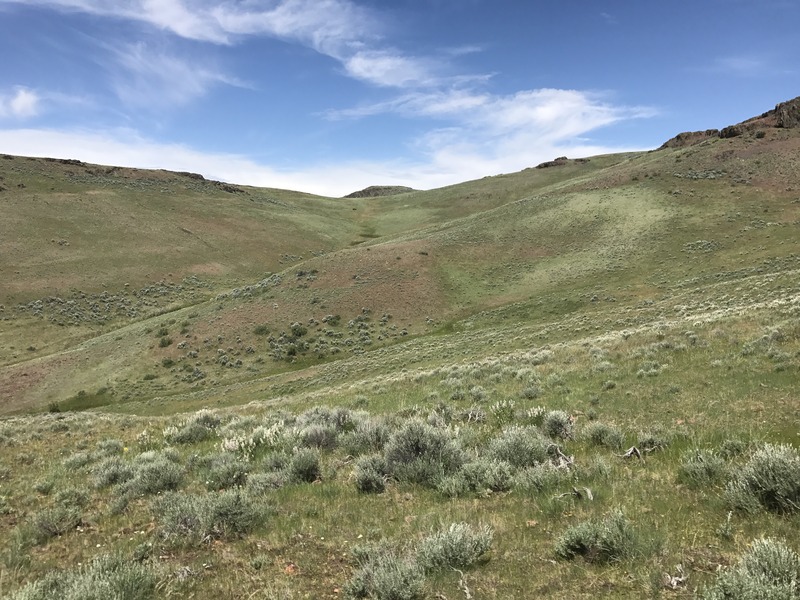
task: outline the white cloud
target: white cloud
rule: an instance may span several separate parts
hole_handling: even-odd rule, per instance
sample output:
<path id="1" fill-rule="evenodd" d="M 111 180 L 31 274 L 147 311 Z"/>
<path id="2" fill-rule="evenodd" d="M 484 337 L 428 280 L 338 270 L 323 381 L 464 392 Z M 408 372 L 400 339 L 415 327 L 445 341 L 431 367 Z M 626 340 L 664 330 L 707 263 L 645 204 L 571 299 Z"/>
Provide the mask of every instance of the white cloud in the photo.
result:
<path id="1" fill-rule="evenodd" d="M 774 56 L 741 54 L 718 57 L 708 64 L 692 70 L 726 76 L 749 77 L 777 77 L 797 74 L 794 65 L 788 66 L 782 56 Z"/>
<path id="2" fill-rule="evenodd" d="M 142 22 L 186 39 L 217 44 L 233 44 L 243 36 L 266 36 L 303 44 L 342 63 L 346 75 L 380 86 L 402 86 L 412 82 L 424 82 L 432 79 L 432 62 L 380 47 L 381 22 L 373 12 L 349 0 L 248 0 L 239 2 L 209 0 L 0 0 L 0 3 L 36 4 L 108 17 Z"/>
<path id="3" fill-rule="evenodd" d="M 39 95 L 34 91 L 24 87 L 17 87 L 12 95 L 8 95 L 0 94 L 0 118 L 10 118 L 23 119 L 33 117 L 39 114 L 40 110 L 41 99 Z"/>
<path id="4" fill-rule="evenodd" d="M 113 74 L 113 86 L 117 94 L 123 102 L 129 105 L 157 108 L 169 105 L 183 105 L 205 94 L 211 86 L 222 84 L 241 86 L 245 85 L 225 74 L 207 66 L 199 66 L 167 53 L 153 50 L 143 43 L 137 43 L 111 49 L 115 64 L 110 70 Z"/>
<path id="5" fill-rule="evenodd" d="M 762 59 L 751 56 L 730 56 L 717 59 L 712 67 L 712 70 L 727 73 L 741 75 L 753 75 L 761 73 L 767 68 L 767 64 Z"/>
<path id="6" fill-rule="evenodd" d="M 178 36 L 194 40 L 218 43 L 228 43 L 230 37 L 210 15 L 211 4 L 206 0 L 193 0 L 188 3 L 184 0 L 0 0 L 0 3 L 12 4 L 39 5 L 69 11 L 84 12 L 90 14 L 107 17 L 132 20 L 147 23 L 159 29 L 170 31 Z"/>
<path id="7" fill-rule="evenodd" d="M 495 95 L 468 89 L 452 89 L 441 91 L 411 93 L 382 103 L 330 112 L 326 114 L 330 119 L 358 118 L 387 113 L 395 113 L 410 117 L 433 117 L 450 120 L 473 137 L 488 137 L 529 132 L 553 142 L 563 141 L 600 127 L 625 119 L 648 117 L 655 114 L 653 110 L 645 107 L 629 107 L 615 106 L 603 101 L 602 95 L 575 90 L 543 89 L 522 91 L 509 95 Z"/>
<path id="8" fill-rule="evenodd" d="M 594 144 L 580 137 L 593 129 L 622 120 L 652 115 L 647 109 L 611 106 L 583 92 L 564 90 L 538 90 L 507 96 L 471 95 L 467 92 L 406 97 L 402 103 L 388 103 L 382 110 L 421 111 L 423 115 L 450 117 L 454 126 L 433 129 L 415 141 L 418 158 L 386 161 L 343 160 L 278 169 L 257 162 L 244 155 L 202 152 L 180 144 L 167 144 L 145 138 L 130 130 L 100 131 L 72 131 L 33 129 L 0 130 L 0 151 L 12 154 L 74 158 L 93 163 L 199 172 L 208 177 L 249 185 L 290 189 L 337 197 L 371 185 L 406 185 L 420 189 L 430 189 L 473 179 L 484 175 L 513 172 L 562 155 L 577 157 L 641 149 L 630 147 L 611 147 Z"/>
<path id="9" fill-rule="evenodd" d="M 408 57 L 400 53 L 383 50 L 363 50 L 356 53 L 344 61 L 345 68 L 348 74 L 355 78 L 370 82 L 380 86 L 393 87 L 400 87 L 412 84 L 423 85 L 431 81 L 430 69 L 421 60 Z"/>
<path id="10" fill-rule="evenodd" d="M 321 53 L 341 59 L 375 35 L 380 26 L 368 11 L 347 0 L 282 0 L 267 2 L 251 2 L 243 4 L 219 3 L 208 11 L 208 17 L 216 22 L 227 35 L 256 35 L 263 34 L 284 39 L 297 41 L 310 46 Z M 267 4 L 265 9 L 256 8 Z"/>

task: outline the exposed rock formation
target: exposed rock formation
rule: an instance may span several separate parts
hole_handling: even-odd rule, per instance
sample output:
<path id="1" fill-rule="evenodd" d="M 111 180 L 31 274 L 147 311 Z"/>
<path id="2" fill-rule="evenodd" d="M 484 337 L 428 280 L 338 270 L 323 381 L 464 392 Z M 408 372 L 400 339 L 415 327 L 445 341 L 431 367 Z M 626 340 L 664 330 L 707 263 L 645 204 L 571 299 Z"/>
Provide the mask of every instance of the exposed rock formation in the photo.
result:
<path id="1" fill-rule="evenodd" d="M 412 188 L 403 186 L 371 186 L 362 190 L 354 192 L 343 197 L 346 198 L 367 198 L 387 196 L 417 191 Z"/>
<path id="2" fill-rule="evenodd" d="M 771 128 L 800 128 L 800 97 L 778 104 L 774 109 L 735 125 L 728 126 L 721 130 L 711 129 L 705 131 L 685 132 L 681 133 L 664 143 L 659 149 L 672 148 L 678 148 L 693 145 L 714 137 L 724 138 L 731 138 Z"/>
<path id="3" fill-rule="evenodd" d="M 584 158 L 580 158 L 571 160 L 564 156 L 563 157 L 559 157 L 551 161 L 547 161 L 539 164 L 536 167 L 537 169 L 561 166 L 571 163 L 576 163 L 580 164 L 589 162 L 589 159 Z"/>

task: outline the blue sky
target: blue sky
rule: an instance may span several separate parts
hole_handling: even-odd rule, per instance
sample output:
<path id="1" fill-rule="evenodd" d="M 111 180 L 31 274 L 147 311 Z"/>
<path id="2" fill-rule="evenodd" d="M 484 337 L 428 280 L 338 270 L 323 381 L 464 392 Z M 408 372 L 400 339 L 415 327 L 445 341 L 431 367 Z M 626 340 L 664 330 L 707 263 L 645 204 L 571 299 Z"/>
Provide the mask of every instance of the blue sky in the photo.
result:
<path id="1" fill-rule="evenodd" d="M 210 178 L 338 196 L 374 184 L 397 184 L 426 189 L 528 167 L 563 154 L 572 157 L 654 147 L 680 131 L 726 126 L 762 112 L 800 94 L 799 0 L 565 0 L 559 1 L 447 0 L 0 0 L 0 153 L 75 158 L 95 163 L 195 171 Z"/>

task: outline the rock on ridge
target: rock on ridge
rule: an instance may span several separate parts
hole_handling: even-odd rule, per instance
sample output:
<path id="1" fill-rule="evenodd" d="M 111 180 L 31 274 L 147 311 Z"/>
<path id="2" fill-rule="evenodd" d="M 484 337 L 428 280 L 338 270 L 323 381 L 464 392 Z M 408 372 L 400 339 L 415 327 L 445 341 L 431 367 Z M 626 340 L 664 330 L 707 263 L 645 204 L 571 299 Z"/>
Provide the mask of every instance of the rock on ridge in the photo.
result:
<path id="1" fill-rule="evenodd" d="M 714 137 L 725 138 L 736 137 L 754 131 L 772 128 L 780 128 L 789 129 L 800 128 L 800 97 L 778 104 L 774 109 L 735 125 L 731 125 L 720 130 L 710 129 L 705 131 L 685 132 L 681 133 L 664 143 L 659 149 L 672 148 L 678 148 L 693 145 Z"/>
<path id="2" fill-rule="evenodd" d="M 418 191 L 412 188 L 403 186 L 371 186 L 362 190 L 354 192 L 343 197 L 346 198 L 368 198 L 386 196 Z"/>

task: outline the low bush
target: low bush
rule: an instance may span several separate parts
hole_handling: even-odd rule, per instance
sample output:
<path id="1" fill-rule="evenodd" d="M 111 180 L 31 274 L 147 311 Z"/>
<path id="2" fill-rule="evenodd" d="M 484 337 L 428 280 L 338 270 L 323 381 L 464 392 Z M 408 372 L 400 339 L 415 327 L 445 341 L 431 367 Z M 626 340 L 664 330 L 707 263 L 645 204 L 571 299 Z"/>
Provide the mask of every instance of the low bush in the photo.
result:
<path id="1" fill-rule="evenodd" d="M 341 445 L 347 453 L 355 456 L 371 452 L 378 452 L 383 450 L 390 437 L 390 430 L 383 419 L 377 417 L 373 417 L 358 422 L 353 430 L 343 435 L 340 441 Z"/>
<path id="2" fill-rule="evenodd" d="M 357 461 L 354 476 L 356 488 L 363 493 L 381 493 L 385 490 L 387 474 L 387 464 L 385 458 L 379 454 L 373 454 L 361 458 Z"/>
<path id="3" fill-rule="evenodd" d="M 217 539 L 233 539 L 251 531 L 262 522 L 263 514 L 249 496 L 239 491 L 228 490 L 218 493 L 210 493 L 202 495 L 179 492 L 168 493 L 158 499 L 152 506 L 152 510 L 159 524 L 159 532 L 164 539 L 177 545 L 207 542 Z"/>
<path id="4" fill-rule="evenodd" d="M 569 470 L 555 467 L 550 463 L 541 463 L 521 470 L 514 476 L 513 481 L 514 488 L 530 492 L 541 492 L 547 490 L 554 489 L 566 481 L 570 481 L 573 476 Z"/>
<path id="5" fill-rule="evenodd" d="M 235 455 L 228 453 L 216 453 L 201 459 L 199 467 L 201 477 L 204 479 L 206 487 L 210 490 L 218 490 L 244 486 L 247 480 L 250 466 L 247 462 L 240 459 Z"/>
<path id="6" fill-rule="evenodd" d="M 34 538 L 36 542 L 42 544 L 55 537 L 60 536 L 76 528 L 81 522 L 81 511 L 76 507 L 68 507 L 57 505 L 53 507 L 43 509 L 33 514 L 30 523 Z"/>
<path id="7" fill-rule="evenodd" d="M 493 531 L 488 525 L 475 528 L 466 523 L 453 523 L 448 528 L 433 533 L 422 540 L 416 549 L 417 562 L 427 571 L 433 571 L 448 568 L 465 568 L 471 566 L 490 549 L 493 538 Z"/>
<path id="8" fill-rule="evenodd" d="M 97 447 L 96 452 L 98 456 L 111 456 L 124 454 L 124 445 L 120 440 L 114 439 L 106 439 L 97 443 Z"/>
<path id="9" fill-rule="evenodd" d="M 442 479 L 437 486 L 440 492 L 449 497 L 456 497 L 468 494 L 507 491 L 512 487 L 513 468 L 507 462 L 496 460 L 479 459 L 463 465 L 459 471 Z"/>
<path id="10" fill-rule="evenodd" d="M 582 522 L 567 529 L 556 541 L 555 552 L 558 557 L 569 560 L 582 555 L 586 561 L 601 564 L 618 561 L 632 557 L 637 553 L 638 545 L 637 535 L 632 525 L 625 517 L 621 511 L 615 511 L 602 520 L 593 520 Z"/>
<path id="11" fill-rule="evenodd" d="M 11 595 L 8 600 L 51 600 L 57 598 L 61 600 L 98 600 L 102 599 L 125 600 L 148 600 L 155 597 L 158 578 L 154 572 L 144 565 L 117 557 L 104 556 L 96 559 L 79 569 L 75 570 L 51 572 L 42 578 L 27 585 Z"/>
<path id="12" fill-rule="evenodd" d="M 304 448 L 298 448 L 290 458 L 287 468 L 287 472 L 291 480 L 299 482 L 311 483 L 320 478 L 321 474 L 320 454 L 316 449 Z"/>
<path id="13" fill-rule="evenodd" d="M 119 457 L 114 456 L 105 459 L 92 469 L 92 481 L 95 488 L 103 488 L 128 481 L 134 477 L 135 473 L 133 466 L 128 462 Z"/>
<path id="14" fill-rule="evenodd" d="M 280 488 L 284 487 L 289 481 L 288 474 L 282 471 L 277 472 L 261 473 L 252 474 L 248 476 L 246 484 L 246 489 L 250 494 L 257 495 L 263 495 Z"/>
<path id="15" fill-rule="evenodd" d="M 556 439 L 572 439 L 573 435 L 573 419 L 567 412 L 559 410 L 554 410 L 546 413 L 542 424 L 542 428 L 549 437 Z"/>
<path id="16" fill-rule="evenodd" d="M 399 480 L 435 487 L 442 478 L 459 470 L 465 459 L 463 452 L 449 431 L 435 428 L 421 420 L 413 419 L 394 433 L 386 445 L 385 452 L 388 473 Z"/>
<path id="17" fill-rule="evenodd" d="M 625 439 L 623 432 L 616 427 L 605 423 L 595 421 L 588 424 L 583 430 L 582 435 L 591 445 L 605 447 L 616 450 L 622 449 Z"/>
<path id="18" fill-rule="evenodd" d="M 714 583 L 701 594 L 702 600 L 795 600 L 800 597 L 800 556 L 783 542 L 771 539 L 760 539 L 753 542 L 749 549 L 734 566 L 721 572 Z"/>
<path id="19" fill-rule="evenodd" d="M 184 421 L 178 426 L 167 427 L 164 431 L 164 437 L 166 442 L 172 444 L 191 444 L 201 442 L 216 436 L 219 427 L 221 423 L 219 416 L 208 410 L 204 409 L 199 411 Z"/>
<path id="20" fill-rule="evenodd" d="M 726 499 L 733 508 L 749 512 L 754 512 L 760 509 L 781 513 L 791 513 L 800 509 L 800 455 L 794 447 L 785 444 L 777 445 L 767 444 L 755 451 L 747 463 L 734 472 L 733 478 L 728 482 L 725 492 Z"/>
<path id="21" fill-rule="evenodd" d="M 487 457 L 496 461 L 501 461 L 509 464 L 515 468 L 522 468 L 539 464 L 548 460 L 547 449 L 551 442 L 543 436 L 535 426 L 512 426 L 504 429 L 499 436 L 490 441 L 486 453 Z"/>
<path id="22" fill-rule="evenodd" d="M 713 485 L 723 480 L 727 471 L 727 466 L 725 460 L 711 449 L 695 449 L 686 452 L 678 469 L 678 480 L 692 488 L 701 488 Z"/>
<path id="23" fill-rule="evenodd" d="M 179 488 L 184 478 L 184 468 L 165 457 L 161 456 L 154 460 L 143 462 L 136 466 L 134 477 L 125 483 L 122 488 L 126 492 L 136 495 L 151 495 L 166 491 L 173 491 Z"/>
<path id="24" fill-rule="evenodd" d="M 388 549 L 379 549 L 361 553 L 358 557 L 359 567 L 345 587 L 345 593 L 348 598 L 386 600 L 421 600 L 426 597 L 424 588 L 425 576 L 422 568 L 417 562 L 410 558 L 397 556 Z"/>
<path id="25" fill-rule="evenodd" d="M 300 439 L 303 446 L 328 450 L 332 450 L 337 446 L 339 433 L 336 426 L 332 424 L 322 423 L 313 423 L 304 428 L 300 433 Z"/>
<path id="26" fill-rule="evenodd" d="M 657 427 L 639 433 L 637 441 L 638 449 L 643 452 L 651 452 L 667 448 L 671 443 L 673 438 L 673 434 Z"/>
<path id="27" fill-rule="evenodd" d="M 90 499 L 88 494 L 85 490 L 74 487 L 68 487 L 58 492 L 55 496 L 55 503 L 60 506 L 82 508 L 88 505 Z"/>

